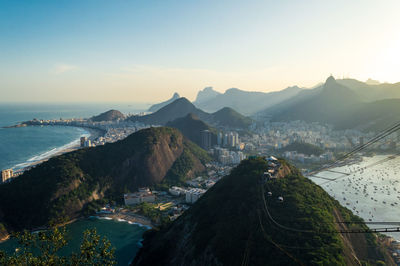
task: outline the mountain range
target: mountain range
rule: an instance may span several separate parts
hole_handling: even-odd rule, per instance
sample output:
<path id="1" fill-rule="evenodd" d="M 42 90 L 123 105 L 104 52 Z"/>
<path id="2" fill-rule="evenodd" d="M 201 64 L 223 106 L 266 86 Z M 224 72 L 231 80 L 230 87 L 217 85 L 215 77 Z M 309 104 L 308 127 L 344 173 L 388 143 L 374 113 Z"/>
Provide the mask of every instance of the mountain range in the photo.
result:
<path id="1" fill-rule="evenodd" d="M 343 207 L 320 187 L 301 175 L 297 169 L 281 160 L 276 180 L 263 181 L 261 177 L 268 167 L 268 163 L 263 158 L 253 158 L 243 161 L 226 176 L 206 192 L 193 206 L 167 227 L 157 231 L 150 231 L 145 234 L 142 246 L 132 265 L 302 265 L 376 265 L 385 258 L 373 234 L 353 234 L 339 233 L 338 230 L 363 229 L 367 228 L 360 218 L 353 215 L 350 210 Z M 341 223 L 344 221 L 354 221 L 349 223 Z M 280 196 L 284 200 L 277 200 Z"/>
<path id="2" fill-rule="evenodd" d="M 133 121 L 137 121 L 142 122 L 146 124 L 159 125 L 165 125 L 169 122 L 179 118 L 187 116 L 188 114 L 192 114 L 213 126 L 222 127 L 236 128 L 243 129 L 247 129 L 251 125 L 252 121 L 249 117 L 245 117 L 231 108 L 226 107 L 216 112 L 212 113 L 207 113 L 200 109 L 195 107 L 190 101 L 183 97 L 182 97 L 163 107 L 157 111 L 153 113 L 147 115 L 141 116 L 134 116 L 127 118 Z"/>
<path id="3" fill-rule="evenodd" d="M 189 176 L 193 176 L 205 170 L 204 165 L 209 159 L 207 153 L 182 135 L 177 129 L 160 127 L 144 129 L 132 134 L 123 140 L 93 148 L 82 149 L 52 158 L 33 168 L 9 183 L 1 184 L 0 189 L 0 222 L 10 230 L 30 229 L 41 226 L 47 225 L 51 222 L 67 221 L 80 216 L 95 202 L 104 198 L 121 202 L 123 193 L 136 191 L 141 186 L 155 186 L 161 183 L 171 183 L 175 184 Z"/>
<path id="4" fill-rule="evenodd" d="M 359 82 L 344 80 L 337 81 L 333 77 L 329 77 L 323 85 L 310 90 L 303 90 L 295 97 L 285 100 L 278 105 L 268 108 L 257 114 L 257 118 L 267 118 L 273 121 L 289 121 L 300 120 L 310 122 L 328 123 L 333 125 L 338 129 L 342 129 L 353 128 L 367 130 L 381 130 L 390 125 L 398 121 L 400 114 L 400 99 L 391 99 L 367 101 L 359 95 L 369 95 L 369 99 L 374 99 L 373 94 L 366 92 L 362 94 L 362 87 L 351 86 L 351 89 L 343 84 L 359 84 Z M 393 92 L 389 97 L 396 97 L 395 85 L 389 87 Z M 379 85 L 367 85 L 370 86 L 381 86 Z"/>
<path id="5" fill-rule="evenodd" d="M 208 112 L 214 112 L 225 107 L 229 107 L 245 115 L 250 115 L 279 103 L 294 96 L 302 90 L 298 86 L 292 86 L 294 87 L 289 87 L 281 91 L 267 93 L 261 92 L 252 92 L 240 90 L 236 88 L 232 88 L 227 90 L 222 94 L 213 90 L 210 86 L 201 91 L 199 91 L 196 100 L 192 103 L 199 108 Z"/>

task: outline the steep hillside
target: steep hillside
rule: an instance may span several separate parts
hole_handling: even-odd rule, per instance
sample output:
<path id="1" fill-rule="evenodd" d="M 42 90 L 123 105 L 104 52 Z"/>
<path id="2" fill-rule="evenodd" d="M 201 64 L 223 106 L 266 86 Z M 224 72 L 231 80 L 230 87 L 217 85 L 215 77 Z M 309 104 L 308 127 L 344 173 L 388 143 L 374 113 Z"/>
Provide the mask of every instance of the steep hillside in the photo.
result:
<path id="1" fill-rule="evenodd" d="M 366 103 L 352 111 L 345 119 L 338 124 L 338 128 L 356 128 L 361 130 L 374 131 L 381 131 L 386 128 L 396 123 L 400 120 L 400 99 L 388 99 L 367 103 Z"/>
<path id="2" fill-rule="evenodd" d="M 203 171 L 204 169 L 203 163 L 207 161 L 208 155 L 196 145 L 187 140 L 178 130 L 170 128 L 149 128 L 137 132 L 118 142 L 94 148 L 83 149 L 53 158 L 33 168 L 11 182 L 0 186 L 0 221 L 8 228 L 17 230 L 45 225 L 52 220 L 58 221 L 64 219 L 68 220 L 79 216 L 88 203 L 98 199 L 106 198 L 120 201 L 124 192 L 135 191 L 142 186 L 152 186 L 161 182 L 172 173 L 178 173 L 180 178 L 185 175 Z M 182 160 L 186 162 L 186 168 L 173 169 L 180 166 L 177 162 Z"/>
<path id="3" fill-rule="evenodd" d="M 294 168 L 281 161 L 282 165 L 279 174 L 282 178 L 264 183 L 261 178 L 267 166 L 267 162 L 259 158 L 244 161 L 213 187 L 186 212 L 169 226 L 161 231 L 150 231 L 145 237 L 142 247 L 132 265 L 357 265 L 367 262 L 371 265 L 376 265 L 383 257 L 376 247 L 374 235 L 362 235 L 352 236 L 338 233 L 338 222 L 344 220 L 361 222 L 360 218 L 353 216 L 350 211 L 342 207 L 322 189 L 304 177 Z M 345 228 L 365 228 L 365 225 L 349 224 Z M 278 200 L 279 195 L 285 198 L 283 202 Z M 272 192 L 272 196 L 268 196 L 266 192 Z M 303 232 L 295 230 L 307 230 Z"/>
<path id="4" fill-rule="evenodd" d="M 228 89 L 224 94 L 216 94 L 215 97 L 209 97 L 208 100 L 196 101 L 194 103 L 196 106 L 208 112 L 214 112 L 220 109 L 225 107 L 229 107 L 234 109 L 241 113 L 246 115 L 250 115 L 274 105 L 279 103 L 294 96 L 302 90 L 299 87 L 295 86 L 294 87 L 290 87 L 281 91 L 268 93 L 243 91 L 235 88 Z"/>
<path id="5" fill-rule="evenodd" d="M 206 120 L 213 124 L 217 126 L 227 127 L 232 128 L 247 128 L 251 125 L 252 121 L 250 118 L 242 115 L 231 108 L 227 107 L 225 107 L 220 110 L 216 112 L 211 114 L 211 116 Z"/>
<path id="6" fill-rule="evenodd" d="M 96 116 L 93 116 L 93 117 L 89 119 L 94 122 L 111 121 L 117 120 L 120 119 L 124 119 L 125 116 L 119 111 L 117 110 L 109 110 L 109 111 L 102 113 Z"/>
<path id="7" fill-rule="evenodd" d="M 361 99 L 367 102 L 371 102 L 386 99 L 400 99 L 400 82 L 392 84 L 388 83 L 383 83 L 381 84 L 376 82 L 372 82 L 366 83 L 353 79 L 343 79 L 341 80 L 337 80 L 337 82 L 349 88 L 355 92 Z"/>
<path id="8" fill-rule="evenodd" d="M 129 118 L 129 120 L 142 122 L 147 124 L 160 125 L 166 125 L 170 121 L 172 121 L 178 118 L 184 117 L 190 113 L 194 114 L 202 119 L 208 116 L 208 114 L 201 110 L 196 108 L 190 101 L 183 97 L 182 97 L 163 107 L 157 111 L 151 114 L 143 116 L 134 116 Z"/>
<path id="9" fill-rule="evenodd" d="M 201 120 L 196 116 L 195 115 L 190 113 L 186 116 L 167 123 L 167 126 L 179 129 L 185 137 L 186 137 L 193 142 L 200 146 L 201 146 L 201 131 L 205 130 L 209 130 L 213 132 L 217 131 L 211 127 Z"/>
<path id="10" fill-rule="evenodd" d="M 333 77 L 329 77 L 320 92 L 305 98 L 288 106 L 283 110 L 273 113 L 272 121 L 279 121 L 302 120 L 308 122 L 316 122 L 336 124 L 346 118 L 350 112 L 361 106 L 361 102 L 355 93 L 346 87 L 337 83 Z"/>
<path id="11" fill-rule="evenodd" d="M 155 112 L 162 108 L 163 107 L 171 103 L 180 98 L 180 96 L 179 94 L 175 92 L 172 97 L 168 100 L 157 104 L 152 105 L 148 110 L 150 112 Z"/>

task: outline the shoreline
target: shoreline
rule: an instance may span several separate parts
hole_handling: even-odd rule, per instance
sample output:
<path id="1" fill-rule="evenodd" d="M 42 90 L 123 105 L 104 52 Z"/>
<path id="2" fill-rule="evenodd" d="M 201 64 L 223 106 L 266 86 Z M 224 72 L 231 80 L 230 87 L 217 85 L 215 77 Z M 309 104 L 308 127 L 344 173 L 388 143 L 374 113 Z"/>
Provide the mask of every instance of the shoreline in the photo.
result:
<path id="1" fill-rule="evenodd" d="M 103 130 L 86 127 L 75 127 L 83 130 L 78 139 L 76 139 L 64 145 L 50 150 L 37 155 L 33 157 L 22 163 L 15 165 L 11 167 L 17 175 L 19 175 L 28 170 L 54 157 L 67 153 L 75 151 L 80 149 L 80 137 L 86 136 L 91 140 L 96 139 L 104 135 Z"/>

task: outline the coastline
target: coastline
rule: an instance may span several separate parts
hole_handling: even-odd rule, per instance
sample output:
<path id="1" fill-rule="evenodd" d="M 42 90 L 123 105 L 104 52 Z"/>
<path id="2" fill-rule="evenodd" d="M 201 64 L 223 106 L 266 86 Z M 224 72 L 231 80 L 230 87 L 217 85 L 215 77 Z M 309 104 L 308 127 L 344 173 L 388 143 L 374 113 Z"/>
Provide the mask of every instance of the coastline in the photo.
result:
<path id="1" fill-rule="evenodd" d="M 29 159 L 25 162 L 15 165 L 11 167 L 17 175 L 19 175 L 28 170 L 54 157 L 80 149 L 80 137 L 87 136 L 90 140 L 94 140 L 99 137 L 104 135 L 103 131 L 98 129 L 83 127 L 75 127 L 82 129 L 83 133 L 79 137 L 79 138 L 71 142 L 64 145 L 45 152 L 37 155 Z"/>

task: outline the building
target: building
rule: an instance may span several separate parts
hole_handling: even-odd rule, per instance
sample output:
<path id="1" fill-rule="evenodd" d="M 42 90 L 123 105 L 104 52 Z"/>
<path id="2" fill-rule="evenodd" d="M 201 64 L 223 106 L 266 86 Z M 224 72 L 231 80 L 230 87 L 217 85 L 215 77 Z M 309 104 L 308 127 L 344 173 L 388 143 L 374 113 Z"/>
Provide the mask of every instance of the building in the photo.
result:
<path id="1" fill-rule="evenodd" d="M 223 142 L 223 136 L 222 132 L 219 132 L 217 136 L 217 144 L 218 146 L 222 146 Z"/>
<path id="2" fill-rule="evenodd" d="M 134 205 L 139 204 L 145 202 L 154 202 L 155 200 L 156 199 L 154 194 L 147 188 L 141 188 L 140 190 L 139 188 L 139 192 L 133 193 L 124 194 L 124 201 L 125 205 Z"/>
<path id="3" fill-rule="evenodd" d="M 87 139 L 86 137 L 81 137 L 80 140 L 80 147 L 85 147 L 85 143 Z"/>
<path id="4" fill-rule="evenodd" d="M 201 131 L 201 144 L 202 148 L 206 149 L 207 150 L 211 148 L 212 146 L 212 133 L 208 130 L 205 130 Z"/>
<path id="5" fill-rule="evenodd" d="M 178 196 L 183 195 L 186 193 L 186 189 L 179 187 L 174 186 L 171 188 L 169 188 L 169 193 L 174 196 Z"/>
<path id="6" fill-rule="evenodd" d="M 91 140 L 87 139 L 86 139 L 84 143 L 84 147 L 91 147 L 92 145 Z"/>
<path id="7" fill-rule="evenodd" d="M 187 191 L 186 192 L 186 202 L 189 203 L 195 203 L 206 191 L 206 190 L 198 188 L 193 188 Z"/>
<path id="8" fill-rule="evenodd" d="M 4 183 L 8 181 L 12 178 L 13 178 L 13 170 L 11 169 L 4 169 L 6 170 L 2 170 L 2 182 Z"/>

